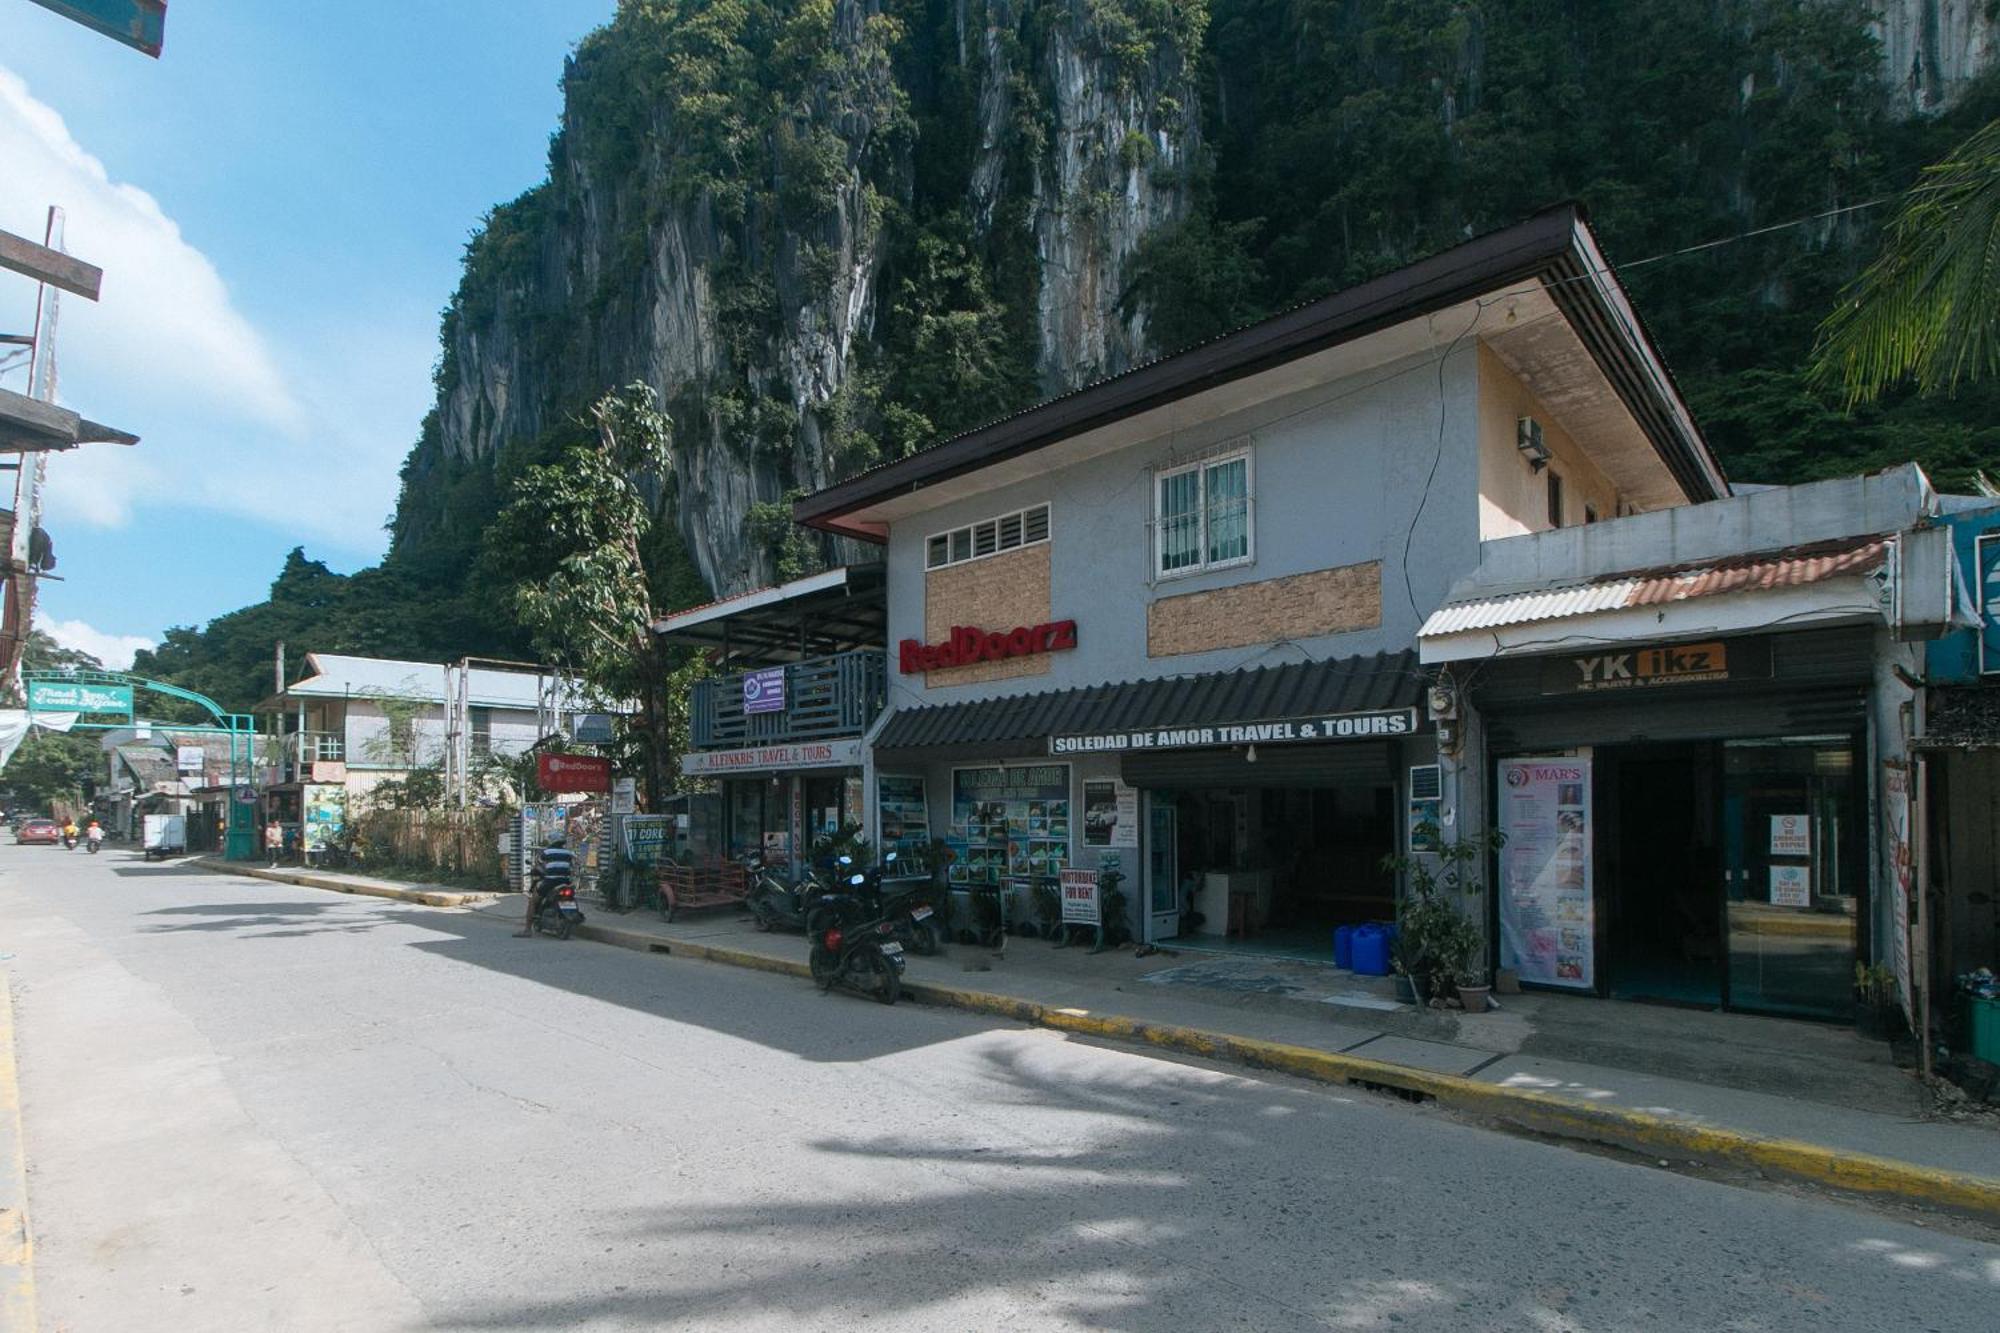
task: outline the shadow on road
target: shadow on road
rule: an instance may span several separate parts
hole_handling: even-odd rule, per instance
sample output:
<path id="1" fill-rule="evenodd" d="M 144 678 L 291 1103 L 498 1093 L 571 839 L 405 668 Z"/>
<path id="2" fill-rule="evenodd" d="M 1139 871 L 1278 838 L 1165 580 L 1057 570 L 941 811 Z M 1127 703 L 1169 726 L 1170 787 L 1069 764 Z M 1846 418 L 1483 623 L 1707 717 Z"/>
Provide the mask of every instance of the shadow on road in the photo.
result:
<path id="1" fill-rule="evenodd" d="M 258 902 L 193 904 L 157 909 L 139 914 L 143 917 L 196 917 L 191 921 L 148 923 L 142 927 L 147 933 L 164 934 L 194 931 L 223 933 L 239 932 L 256 939 L 295 938 L 316 934 L 360 934 L 393 925 L 415 923 L 422 915 L 420 911 L 385 909 L 358 919 L 351 913 L 337 913 L 341 904 L 270 901 Z M 299 923 L 311 921 L 312 925 L 301 927 Z"/>

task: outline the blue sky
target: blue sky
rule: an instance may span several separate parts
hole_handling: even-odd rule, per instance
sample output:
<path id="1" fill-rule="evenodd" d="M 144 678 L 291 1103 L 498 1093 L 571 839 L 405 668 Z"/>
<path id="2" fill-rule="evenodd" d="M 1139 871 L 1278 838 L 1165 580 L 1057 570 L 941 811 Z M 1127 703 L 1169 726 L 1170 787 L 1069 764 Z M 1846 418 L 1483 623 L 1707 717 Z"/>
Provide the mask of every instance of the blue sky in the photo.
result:
<path id="1" fill-rule="evenodd" d="M 101 303 L 64 299 L 60 327 L 61 400 L 88 415 L 142 435 L 137 449 L 93 446 L 51 458 L 48 519 L 64 581 L 44 583 L 41 624 L 66 640 L 116 659 L 172 624 L 195 624 L 260 598 L 293 544 L 345 571 L 380 557 L 400 465 L 429 403 L 438 313 L 452 291 L 465 238 L 485 210 L 543 179 L 548 136 L 558 121 L 561 60 L 581 36 L 610 17 L 615 0 L 352 0 L 338 5 L 242 0 L 178 0 L 169 8 L 164 55 L 157 63 L 22 0 L 0 0 L 0 228 L 40 238 L 47 204 L 66 207 L 68 249 L 107 270 Z M 0 331 L 26 331 L 32 321 L 32 283 L 0 273 Z M 0 371 L 0 386 L 23 391 L 24 374 Z"/>

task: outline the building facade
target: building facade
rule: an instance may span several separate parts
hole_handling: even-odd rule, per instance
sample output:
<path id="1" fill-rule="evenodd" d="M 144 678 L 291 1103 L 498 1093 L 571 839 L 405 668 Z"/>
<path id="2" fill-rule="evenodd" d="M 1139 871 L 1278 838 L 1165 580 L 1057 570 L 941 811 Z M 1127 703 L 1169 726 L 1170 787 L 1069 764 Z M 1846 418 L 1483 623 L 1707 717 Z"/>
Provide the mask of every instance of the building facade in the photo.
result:
<path id="1" fill-rule="evenodd" d="M 1022 898 L 1069 870 L 1120 872 L 1131 930 L 1145 940 L 1249 934 L 1321 957 L 1337 924 L 1392 917 L 1395 887 L 1381 859 L 1409 848 L 1412 827 L 1454 823 L 1416 643 L 1419 628 L 1491 539 L 1713 500 L 1728 488 L 1576 210 L 1559 208 L 1367 284 L 1051 402 L 801 500 L 801 522 L 882 545 L 887 567 L 888 711 L 869 733 L 864 766 L 871 836 L 884 846 L 924 840 L 949 848 L 952 880 L 968 893 Z"/>

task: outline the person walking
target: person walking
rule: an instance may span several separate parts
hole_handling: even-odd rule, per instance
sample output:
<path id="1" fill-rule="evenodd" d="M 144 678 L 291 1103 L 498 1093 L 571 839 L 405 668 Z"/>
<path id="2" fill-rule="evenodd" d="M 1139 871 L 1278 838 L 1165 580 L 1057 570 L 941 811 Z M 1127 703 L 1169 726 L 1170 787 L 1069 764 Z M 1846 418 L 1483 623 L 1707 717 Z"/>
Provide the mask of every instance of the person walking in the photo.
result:
<path id="1" fill-rule="evenodd" d="M 264 846 L 270 861 L 270 868 L 277 869 L 284 850 L 284 835 L 281 822 L 275 818 L 267 821 L 264 830 Z"/>

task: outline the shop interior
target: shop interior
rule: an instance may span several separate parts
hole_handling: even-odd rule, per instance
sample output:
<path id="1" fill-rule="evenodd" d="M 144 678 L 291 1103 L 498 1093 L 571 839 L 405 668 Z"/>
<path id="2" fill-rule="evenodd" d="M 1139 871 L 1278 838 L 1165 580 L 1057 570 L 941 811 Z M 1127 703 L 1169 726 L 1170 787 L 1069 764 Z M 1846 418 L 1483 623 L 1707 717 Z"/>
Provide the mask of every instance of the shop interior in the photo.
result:
<path id="1" fill-rule="evenodd" d="M 1858 737 L 1832 736 L 1601 748 L 1597 753 L 1598 857 L 1608 952 L 1604 974 L 1613 997 L 1838 1020 L 1848 1018 L 1867 875 L 1865 796 L 1855 758 L 1862 751 Z"/>
<path id="2" fill-rule="evenodd" d="M 1322 786 L 1242 787 L 1154 791 L 1153 826 L 1158 837 L 1171 820 L 1175 866 L 1148 865 L 1152 875 L 1171 874 L 1178 887 L 1178 942 L 1193 946 L 1331 961 L 1335 926 L 1394 918 L 1394 878 L 1380 863 L 1397 849 L 1396 795 L 1391 783 L 1351 780 Z"/>

